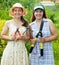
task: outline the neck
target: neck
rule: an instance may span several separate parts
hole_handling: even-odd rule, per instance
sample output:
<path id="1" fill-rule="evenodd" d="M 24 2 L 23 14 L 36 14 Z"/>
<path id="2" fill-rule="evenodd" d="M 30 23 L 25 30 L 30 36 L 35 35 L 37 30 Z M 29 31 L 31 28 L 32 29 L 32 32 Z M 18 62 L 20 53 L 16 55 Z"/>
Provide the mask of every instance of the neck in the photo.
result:
<path id="1" fill-rule="evenodd" d="M 41 19 L 36 19 L 36 22 L 39 23 L 43 20 Z"/>
<path id="2" fill-rule="evenodd" d="M 15 23 L 16 22 L 20 22 L 21 21 L 20 18 L 16 18 L 18 19 L 14 18 Z"/>

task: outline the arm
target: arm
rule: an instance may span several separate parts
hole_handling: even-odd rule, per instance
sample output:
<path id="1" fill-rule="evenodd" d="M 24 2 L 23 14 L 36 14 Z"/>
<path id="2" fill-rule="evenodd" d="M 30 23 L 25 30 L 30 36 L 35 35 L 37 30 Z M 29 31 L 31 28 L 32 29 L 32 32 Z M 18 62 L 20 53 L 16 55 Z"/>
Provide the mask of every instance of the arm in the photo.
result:
<path id="1" fill-rule="evenodd" d="M 49 23 L 50 27 L 51 35 L 50 37 L 44 38 L 41 37 L 40 40 L 42 43 L 49 42 L 54 40 L 57 39 L 57 33 L 54 25 L 52 21 L 50 19 Z"/>
<path id="2" fill-rule="evenodd" d="M 54 25 L 52 21 L 49 22 L 50 26 L 50 30 L 52 35 L 44 40 L 46 40 L 46 42 L 52 41 L 58 38 L 56 37 L 58 36 Z"/>
<path id="3" fill-rule="evenodd" d="M 9 29 L 9 22 L 6 22 L 3 29 L 1 34 L 1 38 L 5 40 L 12 41 L 14 40 L 14 37 L 12 36 L 7 36 Z"/>
<path id="4" fill-rule="evenodd" d="M 37 38 L 33 38 L 31 26 L 30 28 L 30 40 L 29 40 L 32 44 L 36 44 L 37 40 Z"/>

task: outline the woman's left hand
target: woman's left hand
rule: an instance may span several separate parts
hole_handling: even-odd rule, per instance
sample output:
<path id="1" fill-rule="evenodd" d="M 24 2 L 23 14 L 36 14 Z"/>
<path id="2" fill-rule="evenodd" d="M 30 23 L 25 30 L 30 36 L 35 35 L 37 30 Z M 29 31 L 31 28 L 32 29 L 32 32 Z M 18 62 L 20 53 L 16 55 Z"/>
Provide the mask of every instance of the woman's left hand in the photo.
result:
<path id="1" fill-rule="evenodd" d="M 16 41 L 22 40 L 26 40 L 28 38 L 26 36 L 22 35 L 23 36 L 19 35 L 20 36 L 16 37 Z"/>
<path id="2" fill-rule="evenodd" d="M 40 37 L 40 42 L 45 43 L 46 41 L 46 39 L 42 37 Z"/>
<path id="3" fill-rule="evenodd" d="M 17 36 L 15 40 L 18 41 L 22 39 L 22 36 Z"/>
<path id="4" fill-rule="evenodd" d="M 32 38 L 34 39 L 30 39 L 30 41 L 32 44 L 36 44 L 37 42 L 37 38 Z"/>

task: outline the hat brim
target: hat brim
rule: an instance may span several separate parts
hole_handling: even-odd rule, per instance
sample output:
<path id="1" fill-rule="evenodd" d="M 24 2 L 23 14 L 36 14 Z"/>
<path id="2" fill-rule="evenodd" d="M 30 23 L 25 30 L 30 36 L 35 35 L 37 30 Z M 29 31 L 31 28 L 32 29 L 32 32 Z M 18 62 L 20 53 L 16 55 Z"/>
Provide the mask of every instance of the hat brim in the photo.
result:
<path id="1" fill-rule="evenodd" d="M 38 8 L 36 9 L 35 8 L 35 12 L 37 10 L 41 10 L 44 11 L 44 9 Z"/>
<path id="2" fill-rule="evenodd" d="M 11 9 L 10 7 L 9 16 L 14 17 L 13 9 L 16 7 L 12 7 Z M 22 8 L 23 10 L 23 15 L 24 17 L 27 13 L 26 9 L 22 7 L 18 7 L 18 8 Z"/>

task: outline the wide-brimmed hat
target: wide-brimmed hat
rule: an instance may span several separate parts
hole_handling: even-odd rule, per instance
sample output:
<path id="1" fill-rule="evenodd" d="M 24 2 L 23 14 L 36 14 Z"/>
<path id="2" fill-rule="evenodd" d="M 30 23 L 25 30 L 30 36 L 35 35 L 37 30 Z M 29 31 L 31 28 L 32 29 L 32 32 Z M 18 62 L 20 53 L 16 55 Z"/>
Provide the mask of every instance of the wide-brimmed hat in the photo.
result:
<path id="1" fill-rule="evenodd" d="M 34 11 L 39 9 L 43 11 L 45 10 L 43 6 L 42 5 L 38 5 L 34 7 Z"/>
<path id="2" fill-rule="evenodd" d="M 14 17 L 13 10 L 15 7 L 18 7 L 23 9 L 23 15 L 24 17 L 27 13 L 25 8 L 19 3 L 15 3 L 12 7 L 11 9 L 10 7 L 9 15 L 12 17 Z"/>

